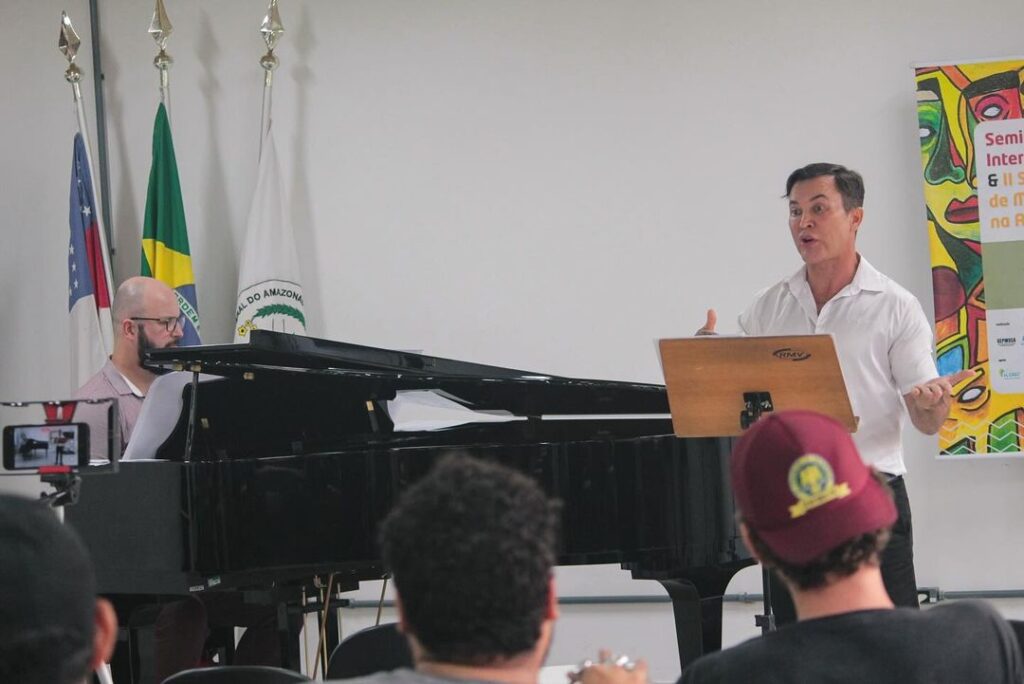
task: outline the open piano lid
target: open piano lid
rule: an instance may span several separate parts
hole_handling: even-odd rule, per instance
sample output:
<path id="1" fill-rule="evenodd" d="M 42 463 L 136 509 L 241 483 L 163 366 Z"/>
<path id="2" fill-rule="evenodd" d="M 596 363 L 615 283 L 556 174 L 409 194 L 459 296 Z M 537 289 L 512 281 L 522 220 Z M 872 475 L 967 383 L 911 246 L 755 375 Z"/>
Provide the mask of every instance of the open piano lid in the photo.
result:
<path id="1" fill-rule="evenodd" d="M 610 414 L 668 414 L 668 401 L 663 385 L 570 378 L 385 349 L 262 330 L 252 331 L 248 343 L 169 348 L 146 352 L 145 366 L 167 370 L 187 370 L 237 379 L 250 379 L 259 375 L 273 374 L 276 382 L 298 382 L 314 386 L 321 385 L 350 393 L 354 399 L 369 401 L 390 400 L 400 390 L 430 389 L 444 392 L 479 410 L 506 410 L 520 416 Z"/>

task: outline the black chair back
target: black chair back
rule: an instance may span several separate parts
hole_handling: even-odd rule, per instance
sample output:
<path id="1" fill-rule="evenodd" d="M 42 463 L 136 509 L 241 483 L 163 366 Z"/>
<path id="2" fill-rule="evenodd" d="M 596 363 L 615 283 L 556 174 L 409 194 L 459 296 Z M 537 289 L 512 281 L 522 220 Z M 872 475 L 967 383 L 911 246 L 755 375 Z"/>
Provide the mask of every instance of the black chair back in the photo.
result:
<path id="1" fill-rule="evenodd" d="M 280 668 L 263 666 L 222 666 L 191 669 L 177 673 L 164 680 L 163 684 L 291 684 L 295 682 L 306 682 L 313 681 L 300 673 Z"/>
<path id="2" fill-rule="evenodd" d="M 397 629 L 397 624 L 388 623 L 367 628 L 353 634 L 339 643 L 330 656 L 326 679 L 348 679 L 401 668 L 409 668 L 413 666 L 412 655 L 405 637 Z"/>
<path id="3" fill-rule="evenodd" d="M 1018 645 L 1022 653 L 1024 653 L 1024 621 L 1020 620 L 1012 620 L 1008 620 L 1016 636 Z"/>

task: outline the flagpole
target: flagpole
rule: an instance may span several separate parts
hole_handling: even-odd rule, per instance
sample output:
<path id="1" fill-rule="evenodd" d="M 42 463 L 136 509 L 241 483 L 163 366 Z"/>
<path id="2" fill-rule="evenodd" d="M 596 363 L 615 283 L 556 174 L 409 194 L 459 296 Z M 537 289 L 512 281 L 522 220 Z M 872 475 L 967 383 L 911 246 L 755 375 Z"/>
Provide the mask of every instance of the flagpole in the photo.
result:
<path id="1" fill-rule="evenodd" d="M 171 109 L 169 82 L 169 68 L 173 63 L 173 59 L 165 50 L 167 41 L 173 31 L 173 27 L 167 15 L 163 0 L 156 0 L 156 4 L 148 33 L 152 36 L 158 47 L 159 51 L 153 61 L 154 66 L 160 71 L 160 91 L 161 101 L 164 105 L 170 121 Z"/>
<path id="2" fill-rule="evenodd" d="M 93 200 L 96 205 L 93 209 L 98 231 L 98 235 L 102 253 L 107 291 L 113 296 L 112 273 L 107 236 L 103 219 L 101 191 L 93 174 L 93 165 L 91 147 L 82 99 L 80 85 L 82 72 L 75 62 L 80 44 L 80 40 L 66 12 L 61 12 L 61 27 L 58 42 L 58 48 L 65 56 L 69 64 L 65 72 L 65 79 L 72 86 L 73 104 L 90 174 L 92 179 Z M 105 347 L 109 352 L 113 345 L 113 331 L 101 324 L 100 328 L 104 338 Z"/>
<path id="3" fill-rule="evenodd" d="M 267 13 L 262 21 L 260 32 L 269 51 L 260 58 L 260 65 L 265 70 L 260 129 L 259 157 L 262 158 L 263 143 L 270 126 L 272 101 L 273 73 L 280 62 L 273 51 L 284 31 L 279 12 L 277 0 L 271 0 Z"/>
<path id="4" fill-rule="evenodd" d="M 89 0 L 90 14 L 89 28 L 91 40 L 92 64 L 95 75 L 93 80 L 95 121 L 97 140 L 97 158 L 98 168 L 93 169 L 99 176 L 98 183 L 103 195 L 111 187 L 109 175 L 107 135 L 105 115 L 102 62 L 100 53 L 101 37 L 101 24 L 99 14 L 98 0 Z M 111 230 L 112 224 L 110 210 L 110 203 L 104 202 L 100 204 L 103 210 L 103 221 L 107 229 L 106 236 L 110 249 L 111 257 L 117 251 Z"/>
<path id="5" fill-rule="evenodd" d="M 260 124 L 260 154 L 252 199 L 246 224 L 246 233 L 239 263 L 235 320 L 234 343 L 250 342 L 252 331 L 260 329 L 306 335 L 306 323 L 295 238 L 285 198 L 276 148 L 273 136 L 272 99 L 273 73 L 279 63 L 274 51 L 284 31 L 278 8 L 278 0 L 269 0 L 269 6 L 260 29 L 267 51 L 259 60 L 264 72 L 263 107 Z"/>

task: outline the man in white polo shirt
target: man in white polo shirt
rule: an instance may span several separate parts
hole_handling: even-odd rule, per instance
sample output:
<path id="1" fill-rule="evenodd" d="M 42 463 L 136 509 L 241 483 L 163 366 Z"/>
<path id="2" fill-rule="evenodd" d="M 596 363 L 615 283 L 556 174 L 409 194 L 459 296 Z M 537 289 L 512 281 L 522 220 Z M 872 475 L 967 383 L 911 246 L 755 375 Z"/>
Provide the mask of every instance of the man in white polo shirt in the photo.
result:
<path id="1" fill-rule="evenodd" d="M 854 414 L 861 420 L 854 438 L 864 461 L 886 475 L 895 496 L 899 516 L 881 561 L 884 584 L 896 605 L 918 607 L 910 507 L 903 478 L 906 471 L 901 444 L 901 431 L 905 414 L 922 434 L 935 434 L 949 415 L 953 387 L 972 376 L 970 370 L 939 378 L 932 354 L 932 330 L 918 300 L 913 295 L 877 270 L 857 252 L 855 239 L 863 218 L 864 183 L 859 173 L 837 164 L 814 163 L 793 171 L 786 182 L 791 236 L 805 264 L 799 271 L 759 294 L 739 319 L 740 328 L 747 335 L 833 334 Z M 779 624 L 793 621 L 796 615 L 784 586 L 778 581 L 772 583 L 773 605 Z M 716 315 L 712 309 L 698 334 L 714 334 Z"/>

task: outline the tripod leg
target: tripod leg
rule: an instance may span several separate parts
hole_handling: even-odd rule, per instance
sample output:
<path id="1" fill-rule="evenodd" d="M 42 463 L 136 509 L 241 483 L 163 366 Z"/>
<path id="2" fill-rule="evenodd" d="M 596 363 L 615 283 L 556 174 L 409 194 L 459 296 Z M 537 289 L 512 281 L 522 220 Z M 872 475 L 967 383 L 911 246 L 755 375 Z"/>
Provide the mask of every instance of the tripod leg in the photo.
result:
<path id="1" fill-rule="evenodd" d="M 103 663 L 96 669 L 96 675 L 99 680 L 100 684 L 113 684 L 113 682 L 110 667 L 107 663 Z"/>
<path id="2" fill-rule="evenodd" d="M 764 613 L 760 615 L 755 616 L 755 624 L 761 628 L 763 634 L 776 630 L 775 619 L 772 608 L 770 570 L 766 567 L 762 565 L 763 608 Z"/>

